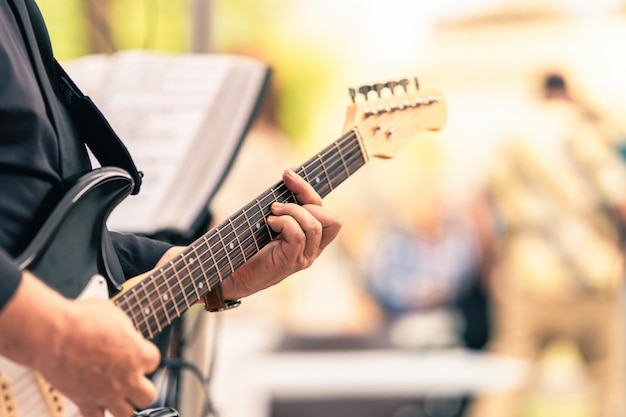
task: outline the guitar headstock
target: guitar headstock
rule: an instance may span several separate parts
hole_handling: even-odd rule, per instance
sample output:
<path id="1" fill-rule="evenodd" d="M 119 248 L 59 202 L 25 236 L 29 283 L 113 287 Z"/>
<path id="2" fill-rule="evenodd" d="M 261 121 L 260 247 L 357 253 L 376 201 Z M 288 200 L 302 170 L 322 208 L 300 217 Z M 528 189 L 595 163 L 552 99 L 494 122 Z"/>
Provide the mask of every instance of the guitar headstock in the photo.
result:
<path id="1" fill-rule="evenodd" d="M 391 158 L 410 140 L 418 133 L 425 130 L 437 131 L 443 128 L 446 122 L 447 114 L 445 103 L 442 95 L 436 89 L 419 90 L 416 79 L 414 86 L 406 79 L 362 86 L 357 89 L 349 89 L 353 102 L 348 108 L 344 132 L 353 129 L 357 130 L 368 157 Z"/>

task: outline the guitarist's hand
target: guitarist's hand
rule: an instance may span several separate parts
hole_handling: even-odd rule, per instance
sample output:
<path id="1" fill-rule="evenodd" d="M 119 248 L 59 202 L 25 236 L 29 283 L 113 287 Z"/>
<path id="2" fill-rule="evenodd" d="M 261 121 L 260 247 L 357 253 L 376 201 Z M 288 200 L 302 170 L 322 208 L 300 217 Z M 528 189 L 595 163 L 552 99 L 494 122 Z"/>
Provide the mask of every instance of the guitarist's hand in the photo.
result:
<path id="1" fill-rule="evenodd" d="M 28 272 L 24 272 L 23 278 L 17 292 L 0 316 L 0 333 L 9 337 L 0 342 L 0 352 L 20 363 L 38 370 L 53 386 L 79 406 L 82 417 L 103 417 L 105 408 L 116 417 L 127 417 L 132 415 L 134 410 L 148 407 L 155 400 L 156 392 L 152 383 L 145 375 L 155 370 L 159 362 L 159 351 L 153 344 L 143 338 L 132 324 L 130 319 L 109 300 L 101 299 L 67 300 L 46 286 Z"/>
<path id="2" fill-rule="evenodd" d="M 237 299 L 249 295 L 278 283 L 288 276 L 311 265 L 324 249 L 337 235 L 342 225 L 342 221 L 338 214 L 322 207 L 322 199 L 308 183 L 291 170 L 286 170 L 283 174 L 283 182 L 291 190 L 302 205 L 275 203 L 272 207 L 272 215 L 267 218 L 268 225 L 280 235 L 234 272 L 231 278 L 223 281 L 222 288 L 225 299 Z"/>

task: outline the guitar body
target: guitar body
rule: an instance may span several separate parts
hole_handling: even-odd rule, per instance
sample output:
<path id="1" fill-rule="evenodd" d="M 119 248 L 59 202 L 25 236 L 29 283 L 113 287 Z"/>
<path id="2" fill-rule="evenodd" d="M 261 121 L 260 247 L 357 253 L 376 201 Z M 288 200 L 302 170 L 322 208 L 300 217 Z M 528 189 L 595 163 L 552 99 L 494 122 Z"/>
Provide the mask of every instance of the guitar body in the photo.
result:
<path id="1" fill-rule="evenodd" d="M 91 171 L 80 178 L 58 204 L 40 231 L 18 259 L 20 269 L 27 269 L 66 297 L 73 299 L 78 298 L 94 275 L 105 276 L 113 290 L 117 288 L 116 283 L 123 279 L 114 267 L 116 259 L 105 232 L 107 218 L 114 207 L 132 191 L 133 180 L 126 172 L 120 169 L 107 167 Z"/>
<path id="2" fill-rule="evenodd" d="M 64 296 L 71 299 L 94 297 L 110 298 L 132 321 L 136 329 L 147 339 L 152 339 L 276 237 L 267 222 L 273 202 L 300 204 L 295 196 L 281 180 L 218 225 L 190 244 L 167 264 L 127 281 L 122 289 L 122 271 L 106 230 L 107 218 L 116 205 L 129 195 L 134 185 L 130 174 L 118 168 L 107 167 L 92 171 L 80 178 L 62 199 L 31 243 L 17 260 L 21 269 L 30 271 Z M 387 159 L 393 157 L 401 145 L 421 130 L 440 130 L 446 122 L 445 102 L 437 90 L 417 91 L 408 88 L 408 80 L 403 80 L 359 87 L 358 92 L 364 99 L 359 100 L 355 89 L 350 91 L 354 102 L 348 109 L 348 119 L 342 136 L 295 170 L 323 198 L 373 158 Z M 0 417 L 80 417 L 77 408 L 35 373 L 0 356 Z M 159 415 L 147 410 L 137 415 L 176 416 L 175 410 L 158 410 Z"/>
<path id="3" fill-rule="evenodd" d="M 118 288 L 113 279 L 114 270 L 109 265 L 112 247 L 108 246 L 105 233 L 106 219 L 113 208 L 131 192 L 133 184 L 132 178 L 124 171 L 116 168 L 104 168 L 92 171 L 80 178 L 62 199 L 31 243 L 18 259 L 21 269 L 27 269 L 65 296 L 72 299 L 93 297 L 108 298 L 112 288 Z M 77 407 L 57 392 L 39 375 L 5 358 L 0 356 L 0 417 L 34 416 L 69 417 L 79 416 Z"/>
<path id="4" fill-rule="evenodd" d="M 38 374 L 1 356 L 0 357 L 0 417 L 81 417 L 77 406 L 59 393 L 42 377 Z M 105 278 L 100 275 L 95 275 L 87 280 L 83 291 L 78 298 L 108 298 L 108 288 Z M 110 417 L 107 412 L 106 416 Z"/>

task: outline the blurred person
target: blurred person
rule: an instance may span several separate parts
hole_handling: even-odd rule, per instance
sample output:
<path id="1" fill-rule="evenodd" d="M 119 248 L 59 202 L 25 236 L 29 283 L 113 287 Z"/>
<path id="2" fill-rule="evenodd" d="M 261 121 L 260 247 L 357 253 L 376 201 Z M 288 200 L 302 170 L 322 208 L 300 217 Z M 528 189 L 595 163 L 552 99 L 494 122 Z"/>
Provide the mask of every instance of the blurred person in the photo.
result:
<path id="1" fill-rule="evenodd" d="M 622 286 L 624 267 L 617 226 L 626 200 L 626 169 L 608 138 L 601 136 L 608 131 L 599 113 L 571 95 L 567 81 L 561 73 L 550 73 L 543 80 L 542 96 L 511 140 L 497 153 L 486 181 L 482 229 L 489 260 L 488 286 L 492 312 L 492 339 L 487 347 L 492 352 L 528 360 L 530 364 L 537 364 L 548 343 L 565 340 L 575 344 L 586 367 L 592 387 L 595 415 L 605 417 L 624 416 L 624 348 Z M 514 391 L 486 393 L 476 400 L 467 414 L 472 417 L 511 417 L 520 415 L 525 400 L 533 388 L 531 376 L 525 385 Z"/>
<path id="2" fill-rule="evenodd" d="M 464 344 L 463 337 L 470 339 L 477 334 L 469 334 L 467 326 L 458 304 L 469 301 L 468 294 L 480 270 L 480 252 L 472 226 L 464 214 L 446 206 L 438 192 L 427 193 L 424 187 L 419 187 L 422 191 L 419 204 L 415 204 L 408 220 L 394 222 L 381 227 L 380 232 L 374 235 L 374 244 L 365 254 L 361 267 L 361 276 L 367 290 L 385 314 L 390 333 L 391 343 L 397 346 L 422 347 L 449 347 Z M 437 327 L 434 332 L 431 324 Z"/>
<path id="3" fill-rule="evenodd" d="M 68 181 L 92 169 L 79 129 L 59 91 L 58 73 L 45 23 L 34 0 L 0 0 L 0 72 L 3 80 L 0 87 L 0 288 L 0 356 L 38 373 L 78 406 L 80 414 L 85 417 L 103 416 L 108 409 L 115 417 L 130 416 L 136 408 L 148 407 L 155 398 L 155 387 L 147 375 L 159 365 L 159 350 L 140 334 L 126 315 L 109 300 L 94 298 L 71 299 L 62 295 L 30 271 L 21 270 L 17 260 L 68 188 Z M 280 282 L 289 275 L 310 265 L 339 232 L 341 221 L 335 213 L 321 207 L 321 198 L 305 181 L 292 171 L 284 170 L 282 179 L 301 204 L 273 204 L 267 225 L 277 233 L 277 238 L 264 247 L 211 293 L 222 295 L 213 300 L 214 309 L 226 309 L 231 301 L 250 295 Z M 103 231 L 111 244 L 110 259 L 117 259 L 124 279 L 141 274 L 167 262 L 184 249 L 144 237 Z M 3 389 L 9 388 L 3 373 Z M 67 281 L 73 277 L 58 277 Z"/>

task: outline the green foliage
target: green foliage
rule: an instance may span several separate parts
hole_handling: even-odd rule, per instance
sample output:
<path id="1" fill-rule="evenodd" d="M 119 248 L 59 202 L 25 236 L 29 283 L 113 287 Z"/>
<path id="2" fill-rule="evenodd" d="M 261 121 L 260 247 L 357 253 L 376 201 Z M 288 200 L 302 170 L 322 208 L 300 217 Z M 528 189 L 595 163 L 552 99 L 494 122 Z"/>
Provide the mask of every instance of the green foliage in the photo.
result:
<path id="1" fill-rule="evenodd" d="M 89 49 L 89 43 L 87 35 L 87 27 L 86 12 L 84 8 L 84 1 L 80 0 L 38 0 L 38 4 L 40 8 L 48 27 L 55 54 L 59 60 L 71 59 L 86 54 Z"/>
<path id="2" fill-rule="evenodd" d="M 185 0 L 111 0 L 108 17 L 90 18 L 87 7 L 87 0 L 37 0 L 49 30 L 56 57 L 60 60 L 72 59 L 90 53 L 90 37 L 110 33 L 110 44 L 115 50 L 128 49 L 152 49 L 172 51 L 188 51 L 189 39 L 189 2 Z"/>

